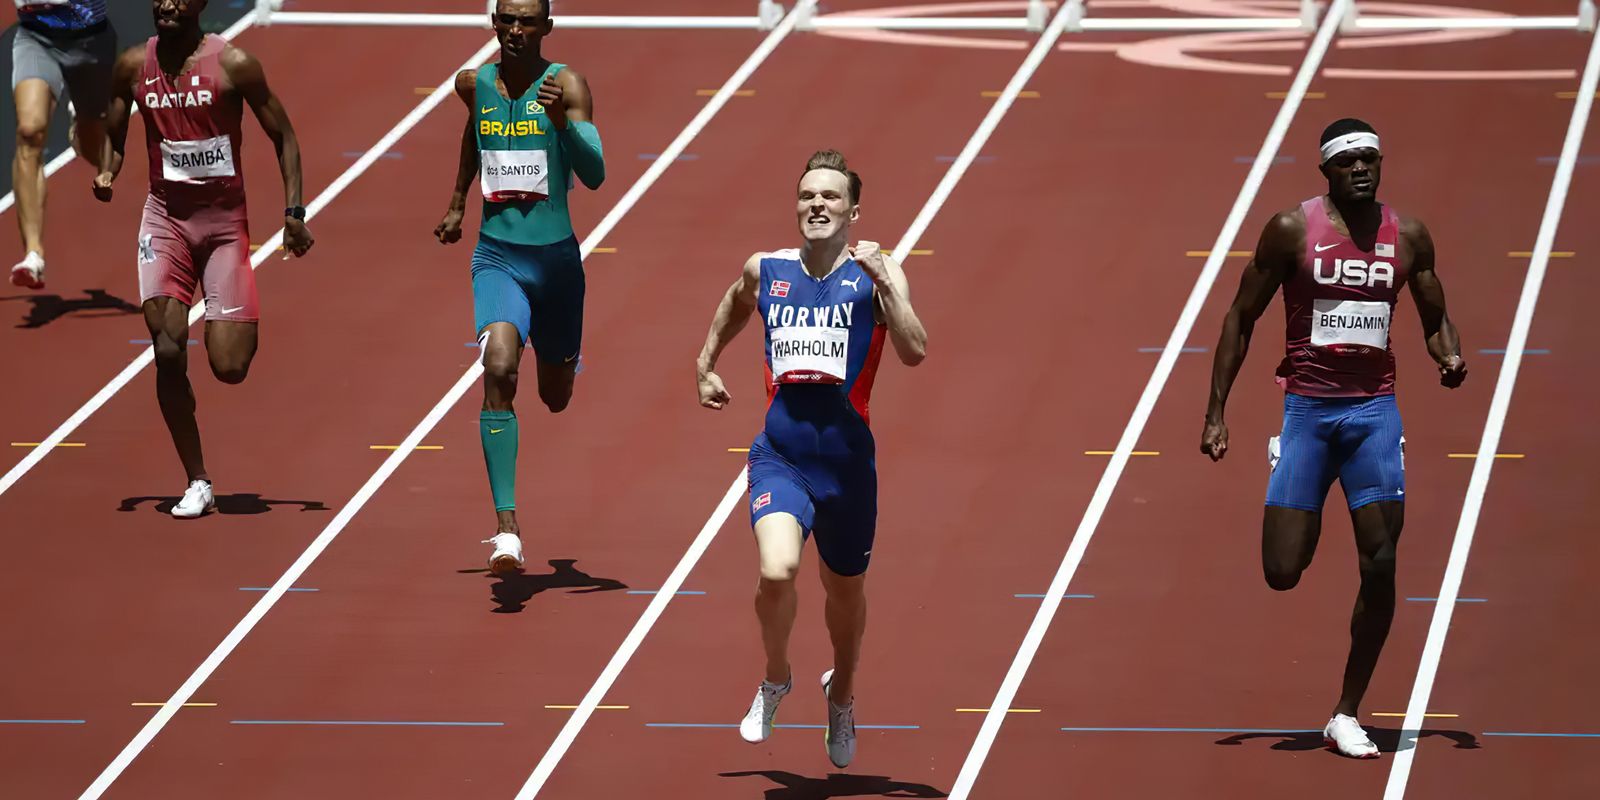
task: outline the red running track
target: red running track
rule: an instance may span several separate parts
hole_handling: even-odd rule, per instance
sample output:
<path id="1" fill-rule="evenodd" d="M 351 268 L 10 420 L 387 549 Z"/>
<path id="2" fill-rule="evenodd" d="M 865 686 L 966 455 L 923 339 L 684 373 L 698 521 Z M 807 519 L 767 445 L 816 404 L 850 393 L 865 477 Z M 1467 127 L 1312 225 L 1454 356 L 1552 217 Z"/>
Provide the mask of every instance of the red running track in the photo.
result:
<path id="1" fill-rule="evenodd" d="M 566 718 L 554 705 L 577 703 L 649 599 L 625 592 L 657 587 L 722 494 L 761 418 L 758 352 L 750 331 L 723 359 L 735 406 L 719 416 L 695 408 L 687 370 L 716 297 L 750 250 L 781 246 L 792 236 L 784 202 L 800 160 L 817 146 L 840 146 L 866 174 L 864 233 L 892 245 L 955 155 L 1021 55 L 874 47 L 798 35 L 782 47 L 651 191 L 591 258 L 586 368 L 572 409 L 554 418 L 525 401 L 521 485 L 532 575 L 506 584 L 481 574 L 487 498 L 475 435 L 475 387 L 416 452 L 299 583 L 268 616 L 193 699 L 218 706 L 183 710 L 115 786 L 112 797 L 263 795 L 511 796 Z M 1105 462 L 1081 451 L 1111 448 L 1157 356 L 1136 351 L 1161 344 L 1201 262 L 1181 254 L 1210 244 L 1271 119 L 1284 82 L 1154 70 L 1102 56 L 1053 54 L 1028 86 L 1041 96 L 1019 101 L 927 233 L 909 267 L 935 359 L 913 372 L 886 360 L 875 409 L 884 496 L 859 721 L 918 728 L 862 732 L 862 757 L 842 776 L 823 760 L 820 730 L 785 730 L 753 749 L 728 730 L 662 729 L 645 722 L 736 723 L 761 668 L 750 597 L 753 560 L 742 506 L 727 524 L 676 598 L 605 702 L 630 708 L 597 713 L 541 796 L 803 797 L 947 791 L 970 744 L 985 706 L 1038 602 L 1012 595 L 1043 590 Z M 118 604 L 39 604 L 58 583 L 59 538 L 15 539 L 5 600 L 34 609 L 14 635 L 41 644 L 17 673 L 31 689 L 13 716 L 89 718 L 86 726 L 1 732 L 5 775 L 30 797 L 82 788 L 151 713 L 127 702 L 164 700 L 258 597 L 237 587 L 270 585 L 384 455 L 368 445 L 398 442 L 471 361 L 465 242 L 449 250 L 427 240 L 451 173 L 461 114 L 453 102 L 423 123 L 318 219 L 318 293 L 295 292 L 314 263 L 270 262 L 261 279 L 268 306 L 301 319 L 268 329 L 259 369 L 243 391 L 221 391 L 199 378 L 202 410 L 253 422 L 205 427 L 220 489 L 325 503 L 177 524 L 146 503 L 127 513 L 79 498 L 130 494 L 129 463 L 143 494 L 166 495 L 175 466 L 144 375 L 76 434 L 91 447 L 54 453 L 0 502 L 33 530 L 116 531 L 73 576 Z M 1388 768 L 1244 740 L 1235 748 L 1177 734 L 1072 734 L 1061 725 L 1320 727 L 1336 683 L 1352 579 L 1347 526 L 1333 514 L 1317 566 L 1294 594 L 1271 595 L 1261 586 L 1254 548 L 1264 470 L 1247 455 L 1275 424 L 1275 394 L 1265 389 L 1281 319 L 1270 316 L 1233 400 L 1234 458 L 1209 470 L 1193 448 L 1217 319 L 1238 271 L 1230 262 L 1191 344 L 1140 446 L 1163 455 L 1133 462 L 1071 591 L 1096 597 L 1065 605 L 1015 705 L 1041 712 L 1011 716 L 977 792 L 1005 798 L 1038 786 L 1072 788 L 1077 796 L 1146 796 L 1197 773 L 1241 797 L 1289 787 L 1377 793 Z M 1393 151 L 1385 197 L 1430 222 L 1455 316 L 1471 348 L 1503 344 L 1523 265 L 1500 254 L 1530 248 L 1556 150 L 1569 110 L 1545 83 L 1431 85 L 1427 110 L 1409 102 L 1414 84 L 1320 80 L 1329 101 L 1307 103 L 1238 246 L 1247 247 L 1265 214 L 1316 190 L 1309 143 L 1341 100 L 1377 121 Z M 754 33 L 564 33 L 551 50 L 591 76 L 609 156 L 608 186 L 577 201 L 577 228 L 587 231 L 657 153 L 757 41 Z M 1474 381 L 1452 396 L 1432 385 L 1420 346 L 1400 337 L 1413 499 L 1401 594 L 1433 594 L 1470 464 L 1441 456 L 1474 449 L 1493 379 L 1491 357 L 1473 354 Z M 1582 62 L 1570 40 L 1522 33 L 1510 41 L 1402 52 L 1410 67 L 1481 58 L 1561 67 Z M 822 722 L 814 675 L 828 664 L 817 589 L 804 585 L 792 695 L 779 722 Z M 1401 711 L 1429 609 L 1403 607 L 1368 709 Z M 1437 132 L 1467 129 L 1493 140 L 1504 180 L 1444 193 L 1441 182 L 1475 154 Z M 818 67 L 848 59 L 858 75 L 827 102 L 853 110 L 849 123 L 818 121 L 816 106 L 792 100 L 816 89 Z M 235 725 L 230 720 L 502 721 L 502 727 L 405 728 Z M 434 85 L 484 39 L 461 31 L 458 49 L 433 48 L 414 85 Z M 1491 752 L 1449 750 L 1425 738 L 1412 796 L 1435 796 L 1429 765 Z M 91 370 L 82 388 L 51 385 L 46 430 L 104 380 Z M 254 33 L 264 58 L 314 29 Z M 277 191 L 255 142 L 254 195 Z M 408 107 L 404 97 L 354 146 L 363 148 Z M 941 87 L 935 100 L 906 99 L 922 85 Z M 1197 506 L 1223 518 L 1184 525 Z M 1178 175 L 1187 193 L 1153 190 Z M 1152 754 L 1173 769 L 1136 770 Z"/>
<path id="2" fill-rule="evenodd" d="M 1197 450 L 1219 321 L 1235 290 L 1242 259 L 1229 262 L 1188 344 L 1207 351 L 1182 356 L 1137 447 L 1161 456 L 1132 458 L 1069 592 L 1095 593 L 1094 600 L 1069 601 L 1047 634 L 1015 703 L 1042 713 L 1010 715 L 972 796 L 1004 798 L 1021 778 L 1074 788 L 1081 797 L 1151 797 L 1183 793 L 1197 784 L 1218 797 L 1380 797 L 1389 762 L 1355 762 L 1323 752 L 1320 731 L 1338 697 L 1356 581 L 1354 554 L 1340 492 L 1332 493 L 1317 561 L 1294 592 L 1277 595 L 1265 586 L 1259 567 L 1261 500 L 1266 484 L 1265 443 L 1281 419 L 1281 398 L 1271 373 L 1282 353 L 1282 310 L 1277 300 L 1257 328 L 1256 345 L 1233 391 L 1228 416 L 1234 446 L 1224 463 L 1212 466 Z M 1572 108 L 1551 83 L 1411 83 L 1322 79 L 1312 86 L 1328 99 L 1307 102 L 1284 144 L 1297 163 L 1273 169 L 1234 247 L 1249 249 L 1268 215 L 1321 191 L 1309 157 L 1322 126 L 1337 115 L 1358 115 L 1373 122 L 1385 139 L 1385 200 L 1427 221 L 1439 248 L 1439 270 L 1475 375 L 1454 393 L 1439 387 L 1410 301 L 1403 302 L 1394 327 L 1408 445 L 1407 531 L 1400 546 L 1400 597 L 1435 596 L 1472 463 L 1447 454 L 1476 451 L 1499 359 L 1476 351 L 1504 345 L 1527 261 L 1507 254 L 1532 248 L 1553 169 L 1537 159 L 1558 153 Z M 1488 62 L 1508 68 L 1582 66 L 1587 41 L 1570 35 L 1520 34 L 1500 40 L 1397 51 L 1382 66 L 1425 70 Z M 1371 714 L 1404 712 L 1432 604 L 1402 601 L 1362 719 L 1383 750 L 1393 753 L 1401 719 Z M 1481 742 L 1481 731 L 1512 722 L 1479 717 L 1430 723 L 1424 753 L 1452 752 L 1538 796 L 1556 796 L 1571 774 L 1528 775 L 1510 749 Z M 1469 783 L 1433 783 L 1419 776 L 1411 797 L 1477 797 Z M 1376 66 L 1358 51 L 1334 51 L 1327 67 Z M 1065 731 L 1061 728 L 1193 728 L 1195 732 Z M 1153 318 L 1143 336 L 1164 340 L 1171 327 Z M 1162 769 L 1133 769 L 1129 754 Z M 1080 445 L 1110 449 L 1111 438 Z M 1176 292 L 1159 307 L 1177 308 Z"/>

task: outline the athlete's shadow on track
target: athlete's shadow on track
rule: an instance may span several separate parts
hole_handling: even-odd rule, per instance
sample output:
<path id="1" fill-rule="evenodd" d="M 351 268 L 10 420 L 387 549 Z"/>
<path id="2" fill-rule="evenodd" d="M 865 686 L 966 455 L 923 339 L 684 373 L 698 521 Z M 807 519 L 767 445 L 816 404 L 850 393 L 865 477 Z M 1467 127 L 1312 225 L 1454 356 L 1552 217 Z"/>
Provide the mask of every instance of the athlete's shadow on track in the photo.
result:
<path id="1" fill-rule="evenodd" d="M 1270 749 L 1284 751 L 1298 752 L 1325 749 L 1324 740 L 1321 731 L 1291 733 L 1242 733 L 1217 740 L 1215 744 L 1233 746 L 1242 745 L 1247 739 L 1279 739 Z M 1454 742 L 1454 749 L 1479 749 L 1481 745 L 1475 735 L 1464 731 L 1425 729 L 1420 732 L 1420 737 L 1443 737 Z M 1382 753 L 1393 753 L 1400 749 L 1401 731 L 1397 729 L 1367 727 L 1368 736 Z M 1408 742 L 1404 749 L 1411 749 L 1412 745 Z"/>
<path id="2" fill-rule="evenodd" d="M 483 574 L 496 582 L 490 585 L 490 589 L 497 606 L 491 613 L 520 613 L 535 594 L 554 589 L 569 589 L 568 594 L 580 594 L 627 589 L 627 585 L 614 579 L 597 578 L 575 568 L 576 559 L 552 559 L 547 562 L 553 569 L 552 573 L 538 574 L 517 574 L 502 578 L 489 574 L 488 569 L 459 570 L 464 574 Z"/>
<path id="3" fill-rule="evenodd" d="M 300 512 L 317 511 L 331 511 L 320 501 L 267 499 L 256 493 L 235 493 L 215 496 L 216 513 L 226 515 L 252 515 L 270 512 L 275 505 L 301 506 Z M 145 496 L 124 498 L 117 511 L 133 512 L 143 503 L 155 501 L 155 511 L 168 515 L 181 498 L 174 496 Z"/>
<path id="4" fill-rule="evenodd" d="M 739 777 L 760 776 L 780 785 L 764 792 L 764 800 L 824 800 L 843 797 L 937 798 L 948 797 L 947 793 L 930 786 L 893 780 L 885 776 L 859 775 L 832 773 L 823 778 L 813 778 L 776 770 L 719 773 L 720 777 Z"/>
<path id="5" fill-rule="evenodd" d="M 0 301 L 28 301 L 33 305 L 27 316 L 15 327 L 24 328 L 39 328 L 69 314 L 84 311 L 109 311 L 113 314 L 95 314 L 83 316 L 114 316 L 138 314 L 141 309 L 127 301 L 112 295 L 103 289 L 86 289 L 86 298 L 69 300 L 54 294 L 0 296 Z"/>

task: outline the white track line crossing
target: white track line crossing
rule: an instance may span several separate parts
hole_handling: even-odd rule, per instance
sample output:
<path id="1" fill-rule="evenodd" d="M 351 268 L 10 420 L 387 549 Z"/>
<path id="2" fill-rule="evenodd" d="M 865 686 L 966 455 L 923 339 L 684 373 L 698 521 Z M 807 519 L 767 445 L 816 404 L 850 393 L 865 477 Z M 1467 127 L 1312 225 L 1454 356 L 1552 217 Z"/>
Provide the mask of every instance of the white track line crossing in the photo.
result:
<path id="1" fill-rule="evenodd" d="M 515 800 L 531 800 L 537 795 L 598 705 L 602 702 L 622 671 L 740 501 L 747 485 L 747 467 L 740 471 L 680 561 L 660 587 L 648 606 L 561 730 L 517 795 Z M 902 262 L 908 259 L 917 242 L 1043 60 L 1065 29 L 1068 15 L 1059 11 L 1032 48 L 1012 78 L 928 199 L 902 238 L 892 250 Z"/>
<path id="2" fill-rule="evenodd" d="M 326 530 L 266 594 L 197 670 L 157 712 L 85 792 L 81 798 L 98 798 L 165 725 L 254 625 L 303 572 L 333 537 Z M 457 71 L 474 68 L 486 62 L 498 49 L 498 41 L 491 39 L 456 71 L 452 71 L 427 97 L 335 181 L 306 208 L 308 221 L 325 207 L 446 98 L 453 95 Z M 85 419 L 153 358 L 148 347 L 145 352 L 52 435 L 47 444 L 54 445 Z M 357 495 L 362 503 L 381 480 L 399 463 L 392 454 L 380 470 Z M 277 249 L 283 234 L 281 229 L 252 256 L 252 267 L 256 267 Z M 343 511 L 328 527 L 335 533 L 361 505 L 357 502 Z M 19 476 L 36 460 L 18 465 L 0 484 L 0 492 L 16 481 L 13 472 Z M 401 447 L 408 453 L 417 445 L 424 432 L 415 430 Z M 190 325 L 195 322 L 196 314 L 191 312 Z M 196 306 L 195 312 L 203 311 L 203 306 Z"/>
<path id="3" fill-rule="evenodd" d="M 951 791 L 949 800 L 965 800 L 974 784 L 1027 671 L 1083 557 L 1127 463 L 1199 315 L 1211 289 L 1283 141 L 1310 84 L 1318 70 L 1351 0 L 1334 0 L 1313 40 L 1206 262 L 1184 306 L 1154 370 L 1115 449 L 1056 574 L 992 703 Z"/>
<path id="4" fill-rule="evenodd" d="M 1401 744 L 1394 757 L 1383 800 L 1400 800 L 1405 792 L 1421 730 L 1454 611 L 1474 535 L 1498 449 L 1546 270 L 1600 79 L 1600 35 L 1593 36 L 1576 101 L 1509 336 L 1463 506 L 1402 727 Z"/>
<path id="5" fill-rule="evenodd" d="M 47 180 L 75 158 L 75 153 L 69 142 L 66 150 L 55 157 L 46 165 L 44 172 Z M 244 30 L 252 25 L 255 19 L 255 11 L 248 12 L 232 25 L 219 35 L 223 38 L 230 40 L 234 39 Z M 14 191 L 5 194 L 0 200 L 0 214 L 4 214 L 15 205 L 15 196 Z"/>
<path id="6" fill-rule="evenodd" d="M 79 800 L 91 800 L 100 797 L 261 620 L 311 566 L 388 479 L 482 374 L 481 355 L 388 457 L 323 530 L 115 758 Z M 615 205 L 580 245 L 584 260 L 671 165 L 795 26 L 800 10 L 812 6 L 816 0 L 802 0 L 764 40 Z M 462 68 L 477 66 L 499 48 L 493 39 Z M 429 96 L 433 106 L 445 95 L 453 92 L 454 73 Z M 393 132 L 383 141 L 390 144 L 400 137 Z M 382 152 L 369 152 L 367 159 L 376 160 Z"/>
<path id="7" fill-rule="evenodd" d="M 306 222 L 313 219 L 447 97 L 453 95 L 455 74 L 452 73 L 395 126 L 306 206 Z M 147 347 L 126 367 L 34 448 L 0 479 L 0 495 L 4 493 L 153 361 L 154 351 L 152 345 Z M 250 258 L 250 267 L 256 271 L 276 252 L 283 240 L 283 229 L 279 228 Z M 481 64 L 497 50 L 497 42 L 491 38 L 463 67 L 468 68 Z M 203 316 L 205 309 L 203 303 L 192 306 L 187 323 L 192 326 Z"/>

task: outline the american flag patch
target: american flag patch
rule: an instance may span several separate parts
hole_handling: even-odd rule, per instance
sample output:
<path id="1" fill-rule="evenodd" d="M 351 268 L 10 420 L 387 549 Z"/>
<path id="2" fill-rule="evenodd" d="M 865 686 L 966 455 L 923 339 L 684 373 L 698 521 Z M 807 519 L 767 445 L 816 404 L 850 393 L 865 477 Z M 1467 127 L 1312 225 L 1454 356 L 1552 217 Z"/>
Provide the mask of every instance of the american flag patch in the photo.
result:
<path id="1" fill-rule="evenodd" d="M 774 280 L 770 284 L 769 295 L 776 297 L 787 297 L 791 286 L 790 282 Z"/>
<path id="2" fill-rule="evenodd" d="M 1375 255 L 1379 257 L 1387 257 L 1391 258 L 1395 256 L 1394 245 L 1383 243 L 1377 243 L 1375 247 Z"/>
<path id="3" fill-rule="evenodd" d="M 752 510 L 756 511 L 770 504 L 771 500 L 771 492 L 768 491 L 756 498 L 752 504 Z"/>

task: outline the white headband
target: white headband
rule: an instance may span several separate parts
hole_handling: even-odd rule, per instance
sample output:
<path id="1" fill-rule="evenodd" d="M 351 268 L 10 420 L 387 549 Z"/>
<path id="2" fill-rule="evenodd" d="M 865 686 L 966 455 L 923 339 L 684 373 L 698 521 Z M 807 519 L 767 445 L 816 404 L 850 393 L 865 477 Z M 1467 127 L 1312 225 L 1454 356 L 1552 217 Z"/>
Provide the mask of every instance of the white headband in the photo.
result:
<path id="1" fill-rule="evenodd" d="M 1365 132 L 1359 132 L 1342 135 L 1322 144 L 1321 149 L 1322 162 L 1324 163 L 1340 153 L 1349 150 L 1365 148 L 1379 149 L 1379 138 L 1375 133 Z"/>

